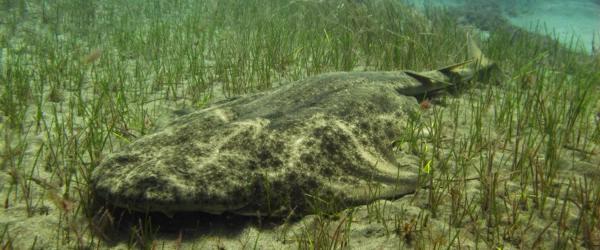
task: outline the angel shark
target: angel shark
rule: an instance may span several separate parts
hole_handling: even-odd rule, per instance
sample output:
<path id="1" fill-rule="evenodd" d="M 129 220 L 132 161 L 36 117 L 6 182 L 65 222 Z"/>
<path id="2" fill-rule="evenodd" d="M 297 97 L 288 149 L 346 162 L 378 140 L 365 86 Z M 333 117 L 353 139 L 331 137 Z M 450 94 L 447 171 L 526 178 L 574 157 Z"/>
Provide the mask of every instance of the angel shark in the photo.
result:
<path id="1" fill-rule="evenodd" d="M 292 213 L 298 215 L 314 213 L 316 209 L 338 210 L 382 199 L 394 199 L 413 192 L 417 189 L 418 163 L 412 155 L 398 155 L 390 145 L 404 134 L 402 123 L 418 105 L 414 97 L 426 95 L 458 85 L 493 67 L 494 63 L 485 57 L 470 38 L 468 44 L 471 60 L 432 71 L 418 72 L 407 70 L 379 72 L 338 72 L 322 74 L 280 86 L 269 91 L 220 102 L 176 119 L 159 131 L 142 137 L 109 156 L 93 170 L 91 186 L 96 198 L 107 204 L 143 212 L 161 212 L 167 214 L 195 211 L 214 214 L 229 213 L 252 216 L 286 216 Z"/>

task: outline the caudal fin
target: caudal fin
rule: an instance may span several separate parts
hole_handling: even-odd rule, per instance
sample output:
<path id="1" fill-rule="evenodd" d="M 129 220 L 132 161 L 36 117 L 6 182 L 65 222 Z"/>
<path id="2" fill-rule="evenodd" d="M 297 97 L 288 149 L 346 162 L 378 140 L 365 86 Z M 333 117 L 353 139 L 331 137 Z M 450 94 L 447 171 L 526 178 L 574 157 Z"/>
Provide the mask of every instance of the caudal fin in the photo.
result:
<path id="1" fill-rule="evenodd" d="M 467 34 L 467 40 L 468 54 L 470 59 L 466 61 L 430 71 L 421 72 L 405 71 L 405 73 L 418 81 L 423 85 L 411 92 L 405 89 L 405 93 L 413 93 L 414 91 L 415 96 L 438 91 L 440 90 L 447 89 L 453 86 L 458 86 L 474 78 L 478 80 L 489 79 L 493 72 L 498 71 L 497 65 L 491 60 L 486 57 L 469 34 Z"/>
<path id="2" fill-rule="evenodd" d="M 476 64 L 476 68 L 483 69 L 489 68 L 493 66 L 495 64 L 485 56 L 472 37 L 470 33 L 467 33 L 467 37 L 468 55 Z"/>

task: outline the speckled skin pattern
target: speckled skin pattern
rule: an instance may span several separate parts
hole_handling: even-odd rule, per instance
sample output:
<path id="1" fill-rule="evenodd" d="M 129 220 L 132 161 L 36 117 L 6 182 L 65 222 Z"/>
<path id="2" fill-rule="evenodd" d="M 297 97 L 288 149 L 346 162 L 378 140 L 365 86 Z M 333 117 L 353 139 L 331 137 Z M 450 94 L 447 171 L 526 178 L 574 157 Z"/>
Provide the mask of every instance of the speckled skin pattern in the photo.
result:
<path id="1" fill-rule="evenodd" d="M 198 111 L 178 118 L 158 132 L 141 138 L 108 157 L 92 174 L 92 188 L 98 198 L 115 206 L 141 211 L 157 211 L 169 214 L 186 211 L 194 211 L 218 214 L 225 212 L 244 215 L 285 216 L 291 212 L 305 214 L 324 209 L 340 209 L 378 199 L 399 197 L 415 190 L 417 186 L 417 160 L 410 157 L 399 157 L 390 144 L 403 135 L 402 124 L 418 106 L 415 98 L 406 95 L 424 94 L 429 90 L 419 81 L 402 71 L 392 72 L 352 72 L 329 73 L 290 83 L 266 92 L 220 102 Z"/>

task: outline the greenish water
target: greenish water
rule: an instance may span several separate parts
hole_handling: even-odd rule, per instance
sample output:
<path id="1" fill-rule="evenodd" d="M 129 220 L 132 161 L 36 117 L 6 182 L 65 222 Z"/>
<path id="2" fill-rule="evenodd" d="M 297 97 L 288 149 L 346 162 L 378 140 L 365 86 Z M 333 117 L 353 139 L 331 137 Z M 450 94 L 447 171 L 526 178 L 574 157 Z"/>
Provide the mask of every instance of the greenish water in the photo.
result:
<path id="1" fill-rule="evenodd" d="M 274 0 L 166 1 L 0 0 L 0 199 L 3 205 L 0 215 L 0 247 L 8 249 L 56 249 L 75 248 L 252 249 L 436 248 L 594 248 L 599 245 L 600 161 L 599 157 L 600 129 L 596 118 L 600 108 L 598 59 L 570 42 L 560 43 L 541 32 L 528 32 L 501 18 L 495 8 L 447 9 L 432 7 L 415 10 L 398 1 L 292 1 Z M 484 54 L 498 65 L 501 74 L 467 84 L 420 105 L 415 99 L 410 109 L 418 111 L 397 122 L 404 133 L 394 141 L 396 157 L 409 159 L 413 167 L 420 170 L 418 181 L 423 188 L 399 200 L 382 200 L 331 214 L 319 213 L 292 220 L 200 214 L 167 216 L 122 215 L 100 205 L 90 187 L 90 174 L 108 155 L 157 130 L 181 116 L 234 97 L 263 91 L 326 72 L 349 71 L 430 70 L 469 60 L 466 43 L 467 32 L 473 36 Z"/>
<path id="2" fill-rule="evenodd" d="M 513 25 L 535 32 L 541 31 L 545 34 L 549 33 L 561 40 L 565 45 L 593 53 L 600 48 L 600 2 L 591 0 L 577 0 L 565 1 L 551 0 L 547 1 L 515 0 L 492 1 L 470 0 L 422 1 L 417 0 L 408 2 L 417 6 L 430 5 L 434 5 L 465 10 L 475 6 L 476 11 L 491 13 L 500 15 Z"/>

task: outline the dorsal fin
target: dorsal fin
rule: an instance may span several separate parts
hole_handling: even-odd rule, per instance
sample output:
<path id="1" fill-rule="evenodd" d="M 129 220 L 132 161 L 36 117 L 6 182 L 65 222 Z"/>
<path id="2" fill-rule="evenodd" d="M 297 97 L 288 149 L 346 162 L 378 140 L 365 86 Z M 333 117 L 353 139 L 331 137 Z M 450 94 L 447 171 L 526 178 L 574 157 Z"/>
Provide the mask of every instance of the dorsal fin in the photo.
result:
<path id="1" fill-rule="evenodd" d="M 405 73 L 410 76 L 414 78 L 424 85 L 423 86 L 427 92 L 435 91 L 447 88 L 451 86 L 453 86 L 453 84 L 445 81 L 439 80 L 423 74 L 412 71 L 406 70 Z"/>
<path id="2" fill-rule="evenodd" d="M 459 63 L 457 63 L 452 65 L 446 66 L 442 68 L 436 70 L 446 75 L 456 75 L 456 74 L 460 75 L 463 71 L 465 68 L 465 66 L 470 64 L 474 62 L 475 60 L 473 59 L 472 59 Z"/>

